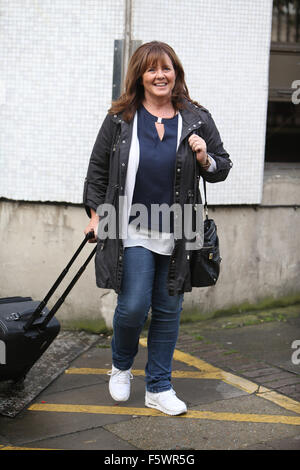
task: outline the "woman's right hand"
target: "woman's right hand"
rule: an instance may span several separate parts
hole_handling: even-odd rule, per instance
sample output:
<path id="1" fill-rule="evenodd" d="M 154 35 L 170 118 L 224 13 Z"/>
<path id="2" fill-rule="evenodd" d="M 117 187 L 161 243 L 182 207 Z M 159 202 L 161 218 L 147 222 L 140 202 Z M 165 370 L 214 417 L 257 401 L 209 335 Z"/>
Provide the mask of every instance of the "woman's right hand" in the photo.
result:
<path id="1" fill-rule="evenodd" d="M 93 209 L 91 209 L 91 218 L 89 223 L 85 229 L 84 232 L 86 234 L 92 231 L 94 232 L 95 236 L 94 238 L 89 239 L 88 243 L 96 243 L 97 241 L 97 234 L 99 221 L 99 217 Z"/>

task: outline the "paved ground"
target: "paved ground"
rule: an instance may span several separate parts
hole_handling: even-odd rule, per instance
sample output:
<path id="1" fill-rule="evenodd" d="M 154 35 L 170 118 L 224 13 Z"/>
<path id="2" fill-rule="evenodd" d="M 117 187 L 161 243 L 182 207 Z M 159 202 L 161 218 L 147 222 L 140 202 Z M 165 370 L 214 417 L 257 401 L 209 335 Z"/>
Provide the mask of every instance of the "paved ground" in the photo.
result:
<path id="1" fill-rule="evenodd" d="M 36 449 L 121 450 L 130 455 L 137 450 L 171 450 L 176 453 L 208 449 L 293 450 L 300 450 L 300 355 L 300 316 L 281 321 L 251 325 L 231 325 L 236 320 L 226 319 L 182 325 L 173 363 L 173 384 L 178 396 L 188 403 L 188 413 L 179 417 L 169 417 L 144 406 L 144 368 L 146 361 L 146 338 L 142 339 L 134 366 L 131 397 L 127 403 L 118 404 L 109 397 L 107 372 L 111 366 L 110 339 L 100 335 L 91 347 L 69 363 L 67 369 L 36 397 L 24 410 L 14 417 L 0 416 L 0 449 Z M 291 345 L 299 339 L 298 352 Z"/>

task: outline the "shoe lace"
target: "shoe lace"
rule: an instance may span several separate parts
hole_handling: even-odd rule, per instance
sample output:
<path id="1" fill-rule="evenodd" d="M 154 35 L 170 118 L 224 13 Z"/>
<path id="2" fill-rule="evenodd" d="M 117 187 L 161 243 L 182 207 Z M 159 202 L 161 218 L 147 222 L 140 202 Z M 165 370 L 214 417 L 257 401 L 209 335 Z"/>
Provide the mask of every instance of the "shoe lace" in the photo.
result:
<path id="1" fill-rule="evenodd" d="M 169 404 L 170 400 L 175 403 L 179 400 L 174 389 L 173 388 L 169 390 L 168 389 L 168 393 L 162 393 L 160 398 L 162 401 L 163 402 L 168 402 Z"/>
<path id="2" fill-rule="evenodd" d="M 112 370 L 108 372 L 107 375 L 113 375 L 114 378 L 116 378 L 117 383 L 127 384 L 129 378 L 131 381 L 133 378 L 132 372 L 128 370 L 124 371 L 120 370 L 114 372 L 114 374 Z"/>

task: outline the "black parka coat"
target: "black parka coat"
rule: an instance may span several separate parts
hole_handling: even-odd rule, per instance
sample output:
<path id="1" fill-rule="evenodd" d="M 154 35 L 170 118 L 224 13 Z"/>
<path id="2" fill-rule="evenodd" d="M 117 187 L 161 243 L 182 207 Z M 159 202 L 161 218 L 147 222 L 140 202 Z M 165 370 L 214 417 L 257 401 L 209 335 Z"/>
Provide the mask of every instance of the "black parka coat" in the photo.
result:
<path id="1" fill-rule="evenodd" d="M 90 159 L 84 186 L 83 202 L 88 215 L 91 216 L 90 208 L 96 211 L 99 205 L 106 203 L 114 205 L 117 215 L 119 210 L 118 201 L 120 196 L 124 196 L 126 177 L 133 125 L 133 120 L 129 123 L 124 121 L 121 115 L 107 114 L 98 134 Z M 180 111 L 182 118 L 182 133 L 176 156 L 174 183 L 174 202 L 182 207 L 189 202 L 195 186 L 195 157 L 188 143 L 189 136 L 195 132 L 206 141 L 207 152 L 216 162 L 216 172 L 207 172 L 200 167 L 200 175 L 208 182 L 215 183 L 225 180 L 232 166 L 229 156 L 225 150 L 212 116 L 206 108 L 198 106 L 186 100 L 184 109 Z M 96 283 L 98 287 L 114 289 L 116 293 L 120 293 L 123 267 L 123 260 L 124 250 L 122 237 L 112 238 L 98 239 L 95 261 Z M 189 272 L 189 258 L 185 245 L 185 236 L 175 240 L 174 248 L 170 257 L 167 288 L 170 295 L 178 295 L 192 290 Z M 199 187 L 196 201 L 201 202 Z"/>

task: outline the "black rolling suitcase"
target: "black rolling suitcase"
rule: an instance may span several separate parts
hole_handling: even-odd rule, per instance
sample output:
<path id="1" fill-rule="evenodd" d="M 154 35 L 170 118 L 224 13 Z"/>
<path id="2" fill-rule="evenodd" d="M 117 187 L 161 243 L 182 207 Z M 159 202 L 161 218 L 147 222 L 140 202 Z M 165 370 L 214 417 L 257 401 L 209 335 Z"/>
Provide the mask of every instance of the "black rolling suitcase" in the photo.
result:
<path id="1" fill-rule="evenodd" d="M 66 289 L 50 311 L 46 306 L 46 304 L 65 276 L 82 249 L 89 239 L 94 237 L 94 233 L 90 232 L 86 236 L 66 267 L 62 272 L 42 301 L 35 301 L 30 297 L 13 297 L 0 299 L 0 381 L 12 380 L 16 382 L 22 381 L 30 369 L 46 350 L 58 334 L 60 330 L 60 323 L 54 316 L 96 252 L 96 246 L 91 252 L 85 262 L 78 271 Z"/>

